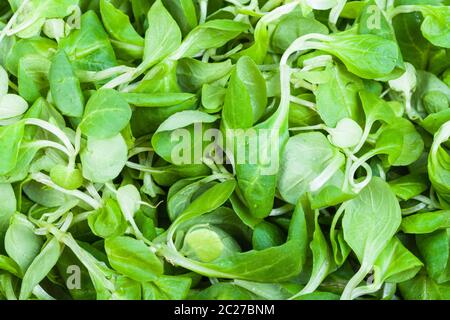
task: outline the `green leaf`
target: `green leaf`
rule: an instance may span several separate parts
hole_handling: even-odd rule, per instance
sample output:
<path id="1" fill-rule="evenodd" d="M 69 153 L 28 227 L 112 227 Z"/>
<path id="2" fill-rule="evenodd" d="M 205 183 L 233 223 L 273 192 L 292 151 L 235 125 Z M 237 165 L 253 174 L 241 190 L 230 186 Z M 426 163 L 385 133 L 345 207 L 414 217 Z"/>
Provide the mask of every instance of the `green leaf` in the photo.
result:
<path id="1" fill-rule="evenodd" d="M 417 80 L 416 89 L 412 97 L 412 105 L 414 109 L 425 116 L 426 116 L 426 110 L 424 102 L 426 96 L 431 92 L 438 92 L 446 96 L 448 101 L 450 101 L 450 88 L 435 75 L 427 71 L 417 70 L 416 74 Z"/>
<path id="2" fill-rule="evenodd" d="M 424 273 L 419 273 L 416 277 L 412 279 L 399 284 L 399 288 L 402 295 L 405 299 L 410 300 L 439 300 L 443 298 L 440 287 L 430 278 Z M 448 290 L 447 288 L 443 290 Z"/>
<path id="3" fill-rule="evenodd" d="M 394 69 L 398 62 L 399 52 L 398 46 L 394 41 L 385 39 L 379 36 L 370 34 L 356 35 L 343 32 L 330 35 L 323 50 L 332 54 L 339 58 L 345 65 L 350 72 L 362 78 L 369 79 L 374 79 L 388 76 Z"/>
<path id="4" fill-rule="evenodd" d="M 450 236 L 449 229 L 442 230 L 439 230 L 434 232 L 416 236 L 416 243 L 425 264 L 428 275 L 437 283 L 444 283 L 450 280 L 450 247 L 449 242 Z"/>
<path id="5" fill-rule="evenodd" d="M 312 240 L 310 244 L 310 248 L 312 252 L 313 260 L 313 264 L 309 281 L 305 286 L 299 293 L 295 295 L 296 297 L 310 294 L 316 291 L 316 290 L 326 277 L 337 268 L 332 257 L 331 252 L 327 243 L 325 237 L 320 228 L 319 222 L 318 220 L 320 212 L 316 211 L 314 221 L 315 219 L 313 236 Z"/>
<path id="6" fill-rule="evenodd" d="M 31 56 L 38 56 L 45 59 L 50 59 L 54 53 L 57 48 L 55 42 L 49 39 L 45 38 L 41 38 L 37 37 L 39 38 L 24 39 L 17 41 L 8 53 L 6 57 L 6 67 L 9 72 L 18 77 L 18 72 L 19 64 L 20 60 L 26 57 Z"/>
<path id="7" fill-rule="evenodd" d="M 177 24 L 170 14 L 165 8 L 161 0 L 157 0 L 150 9 L 147 16 L 149 23 L 149 27 L 146 32 L 145 37 L 145 43 L 143 61 L 143 65 L 148 68 L 160 61 L 178 48 L 181 42 L 181 32 Z"/>
<path id="8" fill-rule="evenodd" d="M 122 235 L 126 231 L 127 227 L 126 221 L 122 213 L 118 204 L 115 200 L 110 198 L 106 200 L 102 208 L 89 215 L 88 220 L 89 226 L 94 234 L 105 239 Z"/>
<path id="9" fill-rule="evenodd" d="M 79 126 L 83 134 L 96 139 L 105 139 L 114 137 L 123 130 L 131 119 L 131 110 L 128 104 L 122 96 L 117 91 L 110 89 L 101 89 L 91 96 L 86 105 L 86 109 L 81 122 Z"/>
<path id="10" fill-rule="evenodd" d="M 357 197 L 349 201 L 346 206 L 343 221 L 344 238 L 354 251 L 361 262 L 366 260 L 373 262 L 386 245 L 389 240 L 395 233 L 400 224 L 401 218 L 400 207 L 394 195 L 386 183 L 378 177 L 374 177 L 367 187 L 363 189 Z"/>
<path id="11" fill-rule="evenodd" d="M 275 225 L 265 221 L 262 221 L 254 227 L 252 237 L 252 245 L 255 250 L 263 250 L 272 247 L 282 245 L 284 241 L 284 235 L 282 231 Z"/>
<path id="12" fill-rule="evenodd" d="M 53 58 L 49 73 L 50 87 L 53 100 L 57 108 L 65 115 L 75 117 L 80 117 L 83 115 L 84 105 L 84 97 L 81 90 L 80 83 L 73 70 L 70 62 L 65 52 L 60 50 Z"/>
<path id="13" fill-rule="evenodd" d="M 20 116 L 26 112 L 28 108 L 28 104 L 21 96 L 13 94 L 6 94 L 0 97 L 0 120 L 9 120 Z"/>
<path id="14" fill-rule="evenodd" d="M 140 283 L 136 281 L 123 276 L 119 276 L 115 283 L 116 289 L 113 293 L 114 300 L 141 300 L 141 291 L 142 291 Z"/>
<path id="15" fill-rule="evenodd" d="M 105 249 L 110 263 L 113 268 L 132 279 L 141 282 L 156 280 L 158 276 L 163 274 L 163 265 L 157 256 L 152 252 L 150 248 L 145 245 L 143 241 L 124 236 L 106 239 L 105 242 Z"/>
<path id="16" fill-rule="evenodd" d="M 18 72 L 18 80 L 19 94 L 29 102 L 33 102 L 40 97 L 47 94 L 49 87 L 49 81 L 48 77 L 51 64 L 48 59 L 37 55 L 29 55 L 19 59 Z"/>
<path id="17" fill-rule="evenodd" d="M 420 28 L 422 20 L 420 13 L 409 13 L 395 16 L 392 25 L 395 31 L 396 38 L 404 60 L 414 65 L 415 68 L 421 70 L 426 68 L 431 49 L 431 44 L 422 34 Z"/>
<path id="18" fill-rule="evenodd" d="M 28 298 L 31 294 L 34 288 L 38 285 L 40 281 L 44 279 L 50 271 L 56 264 L 59 258 L 62 251 L 60 244 L 57 238 L 53 238 L 46 243 L 41 251 L 36 257 L 30 265 L 25 274 L 23 278 L 20 293 L 20 299 L 23 300 Z"/>
<path id="19" fill-rule="evenodd" d="M 195 296 L 195 298 L 201 300 L 251 300 L 254 296 L 250 292 L 236 285 L 229 283 L 224 282 L 220 282 L 213 285 L 199 292 Z"/>
<path id="20" fill-rule="evenodd" d="M 27 220 L 26 216 L 17 213 L 11 218 L 11 222 L 5 236 L 5 249 L 8 254 L 20 267 L 23 273 L 26 271 L 40 251 L 43 242 L 40 236 L 39 236 L 34 233 L 35 229 L 32 223 Z"/>
<path id="21" fill-rule="evenodd" d="M 100 71 L 117 65 L 115 54 L 110 42 L 108 36 L 96 14 L 94 11 L 89 11 L 81 16 L 81 28 L 70 33 L 68 37 L 61 39 L 58 47 L 66 52 L 69 58 L 72 62 L 75 69 L 94 71 Z"/>
<path id="22" fill-rule="evenodd" d="M 225 97 L 223 111 L 223 120 L 229 128 L 234 129 L 249 128 L 260 119 L 264 112 L 267 104 L 266 87 L 265 80 L 254 62 L 248 57 L 244 56 L 238 60 L 235 70 L 232 72 L 229 84 Z"/>
<path id="23" fill-rule="evenodd" d="M 389 185 L 393 191 L 396 195 L 398 197 L 403 200 L 408 200 L 414 197 L 419 195 L 427 189 L 428 187 L 427 177 L 423 174 L 417 173 L 412 173 L 407 175 L 400 177 L 394 180 L 389 181 Z"/>
<path id="24" fill-rule="evenodd" d="M 166 7 L 177 22 L 184 36 L 190 31 L 197 26 L 198 22 L 197 15 L 197 8 L 196 3 L 192 0 L 163 0 L 163 2 Z"/>
<path id="25" fill-rule="evenodd" d="M 359 18 L 358 31 L 361 34 L 370 34 L 377 35 L 389 40 L 396 42 L 396 37 L 394 32 L 394 28 L 390 24 L 382 10 L 377 6 L 376 1 L 370 0 L 361 11 Z M 398 58 L 396 68 L 398 69 L 399 77 L 405 69 L 403 62 L 403 58 L 399 49 L 398 51 Z"/>
<path id="26" fill-rule="evenodd" d="M 345 240 L 355 253 L 361 264 L 359 271 L 355 274 L 349 282 L 344 290 L 342 298 L 352 298 L 354 290 L 367 274 L 373 266 L 376 260 L 391 239 L 395 234 L 401 222 L 401 212 L 400 207 L 393 193 L 386 182 L 377 177 L 373 177 L 371 181 L 359 194 L 359 195 L 345 204 L 345 213 L 342 222 Z"/>
<path id="27" fill-rule="evenodd" d="M 111 3 L 106 0 L 100 0 L 100 9 L 102 20 L 107 32 L 113 39 L 112 44 L 117 50 L 126 54 L 136 59 L 142 57 L 144 52 L 144 39 L 139 35 L 130 22 L 130 17 L 118 9 Z"/>
<path id="28" fill-rule="evenodd" d="M 448 121 L 441 126 L 439 130 L 435 133 L 433 143 L 428 158 L 428 172 L 429 178 L 432 184 L 443 204 L 444 208 L 449 208 L 450 206 L 450 184 L 449 185 L 450 177 L 450 156 L 441 144 L 447 141 L 450 136 L 450 122 Z"/>
<path id="29" fill-rule="evenodd" d="M 303 265 L 306 253 L 306 227 L 304 213 L 300 203 L 294 212 L 289 229 L 287 241 L 282 245 L 265 249 L 260 251 L 253 250 L 228 256 L 209 263 L 196 262 L 185 258 L 178 253 L 174 252 L 169 248 L 164 248 L 163 253 L 166 258 L 184 267 L 210 277 L 216 277 L 240 279 L 253 281 L 266 282 L 277 282 L 288 279 L 299 274 Z M 198 211 L 195 215 L 191 205 L 178 219 L 178 221 L 185 221 L 206 210 Z M 300 252 L 300 255 L 293 255 L 288 252 Z"/>
<path id="30" fill-rule="evenodd" d="M 176 73 L 177 73 L 177 78 L 181 88 L 189 92 L 197 92 L 203 85 L 216 82 L 225 77 L 227 77 L 232 69 L 232 64 L 230 60 L 222 61 L 224 62 L 208 63 L 202 62 L 192 58 L 184 58 L 178 61 Z"/>
<path id="31" fill-rule="evenodd" d="M 24 122 L 18 122 L 8 126 L 0 127 L 0 148 L 2 151 L 0 154 L 0 175 L 6 174 L 15 168 L 18 160 L 19 154 L 19 150 L 21 142 L 23 138 L 24 132 Z"/>
<path id="32" fill-rule="evenodd" d="M 277 175 L 280 168 L 280 158 L 288 137 L 287 127 L 288 123 L 287 115 L 282 108 L 278 108 L 269 118 L 247 130 L 231 130 L 226 126 L 226 122 L 223 122 L 226 136 L 227 149 L 231 141 L 234 150 L 227 150 L 233 157 L 239 190 L 238 195 L 253 217 L 260 219 L 268 216 L 273 206 L 277 181 Z"/>
<path id="33" fill-rule="evenodd" d="M 234 190 L 236 185 L 235 180 L 227 180 L 227 181 L 217 184 L 213 186 L 207 190 L 200 196 L 190 203 L 190 205 L 180 214 L 171 227 L 173 229 L 183 222 L 193 218 L 212 211 L 222 205 L 230 196 Z"/>
<path id="34" fill-rule="evenodd" d="M 401 226 L 402 231 L 406 233 L 421 234 L 426 234 L 431 233 L 437 230 L 442 229 L 450 228 L 450 210 L 439 210 L 437 211 L 429 212 L 425 212 L 416 214 L 403 218 Z"/>
<path id="35" fill-rule="evenodd" d="M 215 19 L 217 20 L 212 20 L 198 26 L 191 31 L 186 37 L 177 51 L 174 52 L 172 56 L 176 57 L 178 59 L 185 57 L 190 57 L 194 56 L 203 50 L 213 48 L 218 48 L 224 45 L 229 41 L 248 29 L 248 25 L 240 22 L 222 19 Z"/>
<path id="36" fill-rule="evenodd" d="M 292 204 L 296 203 L 301 196 L 309 191 L 318 191 L 344 163 L 344 158 L 337 148 L 333 147 L 322 133 L 316 132 L 310 133 L 302 133 L 294 136 L 289 139 L 284 150 L 279 173 L 278 188 L 281 194 L 285 200 Z M 310 156 L 305 157 L 306 153 Z"/>
<path id="37" fill-rule="evenodd" d="M 388 163 L 395 166 L 408 165 L 412 163 L 418 159 L 422 153 L 424 148 L 424 143 L 422 137 L 416 130 L 413 124 L 409 121 L 403 118 L 396 118 L 383 128 L 377 140 L 375 150 L 379 150 L 380 154 L 386 154 L 385 160 Z"/>
<path id="38" fill-rule="evenodd" d="M 197 110 L 188 110 L 176 113 L 165 120 L 158 128 L 152 137 L 151 142 L 155 152 L 165 160 L 176 165 L 189 164 L 201 164 L 204 156 L 207 151 L 207 148 L 210 144 L 207 139 L 202 139 L 207 129 L 211 127 L 213 122 L 217 121 L 217 116 L 208 114 Z"/>
<path id="39" fill-rule="evenodd" d="M 311 33 L 328 34 L 328 28 L 323 24 L 312 17 L 304 17 L 300 10 L 294 10 L 294 11 L 284 16 L 277 24 L 271 39 L 271 44 L 277 53 L 283 53 L 295 39 Z"/>
<path id="40" fill-rule="evenodd" d="M 85 147 L 81 152 L 80 156 L 81 160 L 83 177 L 93 182 L 103 183 L 112 180 L 118 176 L 124 167 L 127 161 L 128 148 L 123 138 L 120 134 L 111 138 L 105 139 L 101 139 L 89 138 Z M 110 156 L 105 157 L 105 153 Z"/>
<path id="41" fill-rule="evenodd" d="M 384 283 L 382 282 L 396 283 L 400 283 L 408 280 L 414 277 L 424 264 L 404 246 L 397 237 L 393 237 L 377 259 L 374 265 L 374 272 L 375 282 Z"/>
<path id="42" fill-rule="evenodd" d="M 15 194 L 13 188 L 11 184 L 1 183 L 0 186 L 0 252 L 4 252 L 4 237 L 9 225 L 10 219 L 14 214 L 17 209 L 17 203 Z"/>
<path id="43" fill-rule="evenodd" d="M 6 271 L 18 277 L 20 277 L 22 276 L 22 272 L 19 265 L 13 260 L 10 258 L 6 256 L 0 255 L 0 270 Z"/>
<path id="44" fill-rule="evenodd" d="M 447 6 L 421 6 L 421 11 L 425 18 L 421 25 L 421 30 L 423 35 L 434 45 L 443 47 L 450 48 L 450 8 Z"/>
<path id="45" fill-rule="evenodd" d="M 327 82 L 318 85 L 317 89 L 314 93 L 316 97 L 317 105 L 317 110 L 320 116 L 327 126 L 335 127 L 339 120 L 346 118 L 350 118 L 358 122 L 361 122 L 361 108 L 358 99 L 358 91 L 363 90 L 363 85 L 360 79 L 347 71 L 342 66 L 336 65 L 330 65 L 328 68 L 330 77 Z"/>
<path id="46" fill-rule="evenodd" d="M 175 300 L 179 300 L 186 299 L 192 282 L 191 278 L 180 276 L 161 276 L 153 282 L 158 288 L 161 291 L 169 298 L 167 299 Z"/>

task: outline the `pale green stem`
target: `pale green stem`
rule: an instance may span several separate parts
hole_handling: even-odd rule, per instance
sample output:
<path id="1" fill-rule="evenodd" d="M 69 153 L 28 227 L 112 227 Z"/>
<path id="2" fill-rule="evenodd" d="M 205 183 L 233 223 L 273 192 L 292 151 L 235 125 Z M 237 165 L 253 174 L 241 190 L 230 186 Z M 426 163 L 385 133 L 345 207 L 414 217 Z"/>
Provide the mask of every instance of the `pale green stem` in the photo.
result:
<path id="1" fill-rule="evenodd" d="M 326 130 L 327 127 L 323 124 L 319 124 L 317 125 L 309 126 L 299 127 L 295 127 L 289 128 L 289 130 L 294 131 L 304 131 L 321 130 Z"/>
<path id="2" fill-rule="evenodd" d="M 294 208 L 294 206 L 290 204 L 286 204 L 282 206 L 277 208 L 272 209 L 269 215 L 270 216 L 278 216 L 283 215 L 293 210 Z"/>
<path id="3" fill-rule="evenodd" d="M 372 266 L 367 264 L 363 261 L 360 268 L 348 282 L 341 296 L 341 300 L 349 300 L 353 299 L 353 293 L 355 289 L 364 279 L 370 271 L 371 267 Z"/>
<path id="4" fill-rule="evenodd" d="M 315 179 L 310 182 L 309 187 L 310 191 L 314 192 L 320 189 L 340 168 L 343 164 L 345 160 L 341 157 L 336 157 Z"/>
<path id="5" fill-rule="evenodd" d="M 321 266 L 317 274 L 313 275 L 312 276 L 309 280 L 305 287 L 299 292 L 293 296 L 289 298 L 289 300 L 293 300 L 300 296 L 312 293 L 318 288 L 328 274 L 329 266 L 329 262 L 325 261 L 324 262 Z"/>
<path id="6" fill-rule="evenodd" d="M 352 150 L 352 153 L 355 154 L 360 150 L 366 141 L 370 133 L 373 123 L 372 121 L 366 121 L 365 127 L 364 128 L 363 133 L 359 142 L 356 147 Z"/>
<path id="7" fill-rule="evenodd" d="M 237 46 L 233 48 L 229 51 L 224 54 L 220 55 L 215 55 L 217 54 L 211 55 L 211 57 L 214 60 L 224 60 L 228 58 L 234 54 L 240 51 L 243 47 L 243 45 L 242 44 L 238 44 Z"/>
<path id="8" fill-rule="evenodd" d="M 199 0 L 200 10 L 200 15 L 199 24 L 201 24 L 205 23 L 207 17 L 208 1 L 209 0 Z"/>
<path id="9" fill-rule="evenodd" d="M 359 158 L 356 157 L 352 155 L 350 155 L 355 162 L 352 164 L 349 170 L 349 174 L 348 178 L 351 186 L 358 191 L 365 187 L 370 181 L 372 176 L 372 172 L 371 167 L 365 162 L 369 159 L 377 154 L 377 149 L 376 151 L 375 149 L 368 152 Z M 367 175 L 365 179 L 361 182 L 357 183 L 355 183 L 354 176 L 357 170 L 357 169 L 362 166 L 366 171 Z"/>
<path id="10" fill-rule="evenodd" d="M 118 66 L 109 68 L 101 71 L 96 72 L 92 71 L 77 70 L 76 72 L 78 79 L 79 77 L 80 82 L 95 82 L 105 80 L 117 75 L 118 74 L 123 74 L 135 70 L 135 68 L 127 67 L 129 66 L 125 66 L 121 65 L 123 66 Z"/>
<path id="11" fill-rule="evenodd" d="M 60 139 L 63 143 L 71 155 L 76 153 L 74 148 L 66 134 L 60 129 L 56 126 L 48 122 L 42 120 L 40 119 L 30 118 L 25 120 L 25 124 L 38 126 L 39 127 L 51 133 Z"/>
<path id="12" fill-rule="evenodd" d="M 165 170 L 154 169 L 156 168 L 149 167 L 142 165 L 141 165 L 128 161 L 127 163 L 126 161 L 126 166 L 132 169 L 134 169 L 142 172 L 155 173 L 163 173 L 164 171 Z"/>
<path id="13" fill-rule="evenodd" d="M 388 17 L 391 21 L 396 15 L 400 14 L 418 12 L 419 10 L 419 12 L 423 10 L 423 7 L 422 7 L 418 5 L 403 5 L 395 7 L 391 12 L 388 13 Z"/>
<path id="14" fill-rule="evenodd" d="M 86 184 L 86 189 L 91 196 L 100 203 L 103 201 L 100 195 L 95 187 L 92 182 L 90 182 Z"/>
<path id="15" fill-rule="evenodd" d="M 153 148 L 149 147 L 137 147 L 135 148 L 134 148 L 129 151 L 128 158 L 129 159 L 141 153 L 149 152 L 153 152 L 154 151 Z"/>
<path id="16" fill-rule="evenodd" d="M 38 298 L 40 300 L 57 300 L 49 294 L 39 285 L 38 285 L 36 286 L 35 286 L 32 292 L 34 296 Z"/>
<path id="17" fill-rule="evenodd" d="M 373 293 L 377 291 L 381 288 L 382 284 L 383 283 L 373 283 L 373 284 L 365 286 L 362 286 L 354 289 L 351 298 L 352 300 L 357 298 L 361 296 Z"/>
<path id="18" fill-rule="evenodd" d="M 407 208 L 401 210 L 402 215 L 408 215 L 419 211 L 427 207 L 427 205 L 423 203 L 420 203 L 416 205 L 411 207 Z"/>
<path id="19" fill-rule="evenodd" d="M 338 0 L 338 1 L 337 5 L 333 7 L 330 11 L 329 18 L 329 22 L 333 25 L 331 26 L 335 26 L 342 11 L 347 1 L 345 0 Z"/>
<path id="20" fill-rule="evenodd" d="M 54 189 L 61 192 L 75 197 L 81 200 L 91 206 L 92 208 L 97 209 L 101 207 L 101 203 L 82 192 L 78 190 L 68 190 L 61 187 L 55 184 L 47 175 L 40 173 L 34 173 L 30 175 L 32 179 L 38 182 Z"/>
<path id="21" fill-rule="evenodd" d="M 307 100 L 302 99 L 294 96 L 291 96 L 290 99 L 290 101 L 299 105 L 301 105 L 305 106 L 314 111 L 317 111 L 316 106 L 316 104 Z"/>
<path id="22" fill-rule="evenodd" d="M 25 143 L 24 145 L 25 147 L 42 149 L 43 148 L 53 148 L 58 150 L 66 154 L 69 158 L 71 157 L 71 153 L 62 145 L 58 143 L 52 141 L 44 140 L 38 140 L 33 142 Z"/>
<path id="23" fill-rule="evenodd" d="M 29 0 L 24 0 L 21 4 L 17 10 L 10 19 L 6 25 L 0 32 L 0 44 L 7 33 L 11 28 L 14 23 L 16 22 L 17 18 L 19 15 L 24 9 L 28 4 L 31 1 Z"/>

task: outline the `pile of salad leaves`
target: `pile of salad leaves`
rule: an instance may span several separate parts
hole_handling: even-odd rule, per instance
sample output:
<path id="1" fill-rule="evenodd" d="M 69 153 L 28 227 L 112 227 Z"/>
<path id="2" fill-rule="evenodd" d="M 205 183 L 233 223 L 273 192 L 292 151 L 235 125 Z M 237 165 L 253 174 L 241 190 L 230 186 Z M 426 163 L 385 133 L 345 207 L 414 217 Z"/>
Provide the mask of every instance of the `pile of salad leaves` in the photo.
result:
<path id="1" fill-rule="evenodd" d="M 290 0 L 9 0 L 0 2 L 0 299 L 450 299 L 450 0 Z M 193 133 L 200 123 L 204 130 L 253 129 L 259 136 L 264 130 L 276 133 L 274 139 L 276 171 L 267 173 L 263 161 L 236 161 L 233 150 L 224 153 L 229 161 L 222 163 L 204 153 L 192 156 L 192 163 L 181 164 L 174 161 L 171 133 L 181 128 Z M 187 142 L 192 151 L 199 144 L 196 138 Z"/>

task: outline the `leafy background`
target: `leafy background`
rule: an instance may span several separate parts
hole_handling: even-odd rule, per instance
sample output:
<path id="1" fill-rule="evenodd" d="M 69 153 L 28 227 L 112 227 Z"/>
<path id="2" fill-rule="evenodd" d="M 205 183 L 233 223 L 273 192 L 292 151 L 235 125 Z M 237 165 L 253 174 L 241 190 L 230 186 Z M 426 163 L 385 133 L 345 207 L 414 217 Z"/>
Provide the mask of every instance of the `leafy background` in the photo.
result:
<path id="1" fill-rule="evenodd" d="M 332 299 L 450 299 L 450 60 L 450 2 L 446 0 L 347 1 L 207 0 L 9 0 L 0 2 L 0 299 Z M 194 127 L 201 123 L 204 135 L 208 129 L 222 130 L 226 142 L 233 142 L 250 154 L 254 151 L 237 135 L 227 135 L 227 129 L 252 129 L 258 138 L 268 131 L 275 133 L 269 141 L 258 140 L 257 153 L 276 148 L 269 162 L 236 161 L 236 149 L 227 150 L 222 143 L 214 151 L 196 137 Z M 178 164 L 173 156 L 177 146 L 171 137 L 179 128 L 193 134 L 187 145 L 189 163 Z M 222 150 L 228 162 L 223 164 L 215 158 Z M 275 164 L 279 170 L 267 174 L 267 166 Z"/>

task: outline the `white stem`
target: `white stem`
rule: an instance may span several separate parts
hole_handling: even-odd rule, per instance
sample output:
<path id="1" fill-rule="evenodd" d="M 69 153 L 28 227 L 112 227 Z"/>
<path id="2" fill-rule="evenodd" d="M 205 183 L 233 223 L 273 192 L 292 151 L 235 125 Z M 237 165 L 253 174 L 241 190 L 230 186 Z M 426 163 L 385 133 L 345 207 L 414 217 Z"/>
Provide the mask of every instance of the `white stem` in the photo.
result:
<path id="1" fill-rule="evenodd" d="M 365 277 L 370 271 L 371 266 L 366 264 L 363 260 L 361 267 L 357 272 L 348 282 L 341 296 L 341 300 L 351 300 L 353 296 L 353 293 L 356 287 L 363 281 Z"/>
<path id="2" fill-rule="evenodd" d="M 75 154 L 75 150 L 69 139 L 65 133 L 60 129 L 54 125 L 48 122 L 42 120 L 40 119 L 30 118 L 25 120 L 25 124 L 38 126 L 39 127 L 51 133 L 60 139 L 63 143 L 69 152 L 71 154 Z"/>
<path id="3" fill-rule="evenodd" d="M 142 172 L 155 173 L 161 173 L 165 171 L 157 169 L 156 169 L 142 165 L 141 165 L 128 161 L 127 163 L 126 161 L 126 166 L 132 169 L 134 169 Z"/>
<path id="4" fill-rule="evenodd" d="M 331 55 L 322 55 L 320 56 L 314 57 L 303 61 L 303 65 L 304 67 L 300 70 L 303 71 L 309 71 L 313 69 L 321 67 L 324 67 L 333 60 Z"/>
<path id="5" fill-rule="evenodd" d="M 336 25 L 338 19 L 347 1 L 345 0 L 338 0 L 338 1 L 337 5 L 332 8 L 330 12 L 329 18 L 329 22 L 333 25 Z"/>
<path id="6" fill-rule="evenodd" d="M 272 209 L 270 214 L 268 215 L 271 216 L 278 216 L 283 215 L 293 210 L 294 206 L 290 204 L 286 204 L 282 206 L 277 208 Z"/>
<path id="7" fill-rule="evenodd" d="M 24 0 L 20 6 L 14 14 L 10 19 L 6 26 L 1 30 L 0 35 L 0 44 L 5 36 L 17 19 L 18 16 L 28 4 L 31 1 L 29 0 Z"/>
<path id="8" fill-rule="evenodd" d="M 355 154 L 360 150 L 366 141 L 370 133 L 371 127 L 372 129 L 373 122 L 366 121 L 366 122 L 363 133 L 359 142 L 357 146 L 353 149 L 352 153 Z"/>
<path id="9" fill-rule="evenodd" d="M 39 141 L 35 141 L 24 144 L 24 146 L 28 147 L 33 148 L 35 147 L 40 149 L 43 148 L 53 148 L 58 150 L 64 153 L 69 157 L 71 156 L 70 152 L 62 145 L 52 141 L 44 140 L 37 140 Z"/>
<path id="10" fill-rule="evenodd" d="M 323 124 L 319 124 L 317 125 L 309 126 L 299 127 L 295 127 L 289 128 L 289 130 L 294 131 L 303 131 L 320 130 L 325 130 L 326 128 L 327 127 Z"/>
<path id="11" fill-rule="evenodd" d="M 396 15 L 400 14 L 405 13 L 410 13 L 420 11 L 422 10 L 421 6 L 417 5 L 402 5 L 396 7 L 391 11 L 389 12 L 388 17 L 391 21 Z"/>
<path id="12" fill-rule="evenodd" d="M 314 292 L 319 286 L 327 275 L 328 274 L 329 266 L 329 262 L 325 261 L 324 261 L 321 266 L 317 274 L 313 275 L 312 276 L 304 288 L 299 292 L 293 296 L 289 298 L 289 300 L 293 300 L 298 297 L 302 295 L 305 295 Z"/>
<path id="13" fill-rule="evenodd" d="M 34 287 L 32 291 L 33 295 L 35 296 L 41 300 L 55 300 L 55 298 L 54 298 L 50 295 L 39 285 L 38 285 Z"/>
<path id="14" fill-rule="evenodd" d="M 91 196 L 100 203 L 103 201 L 96 188 L 95 187 L 92 182 L 90 182 L 86 185 L 86 189 Z"/>
<path id="15" fill-rule="evenodd" d="M 365 187 L 370 181 L 372 176 L 372 172 L 371 167 L 365 162 L 369 159 L 377 154 L 377 150 L 373 149 L 375 150 L 370 151 L 365 154 L 360 158 L 356 158 L 355 156 L 351 155 L 350 155 L 355 161 L 351 166 L 349 170 L 349 174 L 348 178 L 351 186 L 357 190 L 358 191 Z M 357 169 L 362 166 L 365 169 L 367 174 L 366 179 L 359 183 L 355 183 L 354 178 Z"/>
<path id="16" fill-rule="evenodd" d="M 302 99 L 294 96 L 291 96 L 290 99 L 291 102 L 308 107 L 309 108 L 312 110 L 317 111 L 316 106 L 316 104 L 307 100 Z"/>
<path id="17" fill-rule="evenodd" d="M 153 148 L 149 147 L 137 147 L 130 150 L 128 155 L 128 159 L 132 158 L 132 157 L 137 155 L 141 153 L 149 152 L 153 152 L 154 151 Z"/>
<path id="18" fill-rule="evenodd" d="M 130 82 L 133 80 L 135 72 L 136 69 L 134 69 L 131 71 L 126 72 L 119 76 L 113 79 L 109 82 L 102 86 L 102 89 L 113 89 L 119 86 Z"/>
<path id="19" fill-rule="evenodd" d="M 199 1 L 200 7 L 200 15 L 199 24 L 203 24 L 206 20 L 207 15 L 208 1 L 209 0 L 201 0 Z"/>
<path id="20" fill-rule="evenodd" d="M 381 288 L 382 284 L 383 283 L 373 283 L 373 284 L 365 286 L 362 286 L 354 289 L 351 298 L 352 300 L 357 298 L 361 296 L 376 292 L 377 291 Z"/>
<path id="21" fill-rule="evenodd" d="M 324 186 L 327 181 L 336 173 L 343 164 L 344 162 L 344 158 L 345 157 L 341 156 L 339 157 L 335 157 L 330 163 L 315 179 L 310 182 L 309 187 L 310 191 L 313 192 L 317 191 Z"/>
<path id="22" fill-rule="evenodd" d="M 420 203 L 412 207 L 406 208 L 401 210 L 402 215 L 408 215 L 419 211 L 427 207 L 427 205 L 423 203 Z"/>
<path id="23" fill-rule="evenodd" d="M 68 190 L 61 187 L 54 183 L 47 175 L 40 173 L 34 173 L 30 175 L 32 179 L 51 188 L 61 192 L 65 194 L 73 196 L 83 201 L 92 207 L 92 208 L 97 209 L 101 207 L 101 203 L 82 192 L 78 190 Z"/>
<path id="24" fill-rule="evenodd" d="M 78 79 L 79 77 L 80 82 L 95 82 L 107 79 L 114 76 L 118 74 L 122 74 L 130 72 L 135 70 L 135 68 L 130 67 L 121 65 L 123 66 L 118 66 L 109 68 L 101 71 L 96 72 L 92 71 L 87 71 L 79 70 L 76 72 Z"/>

